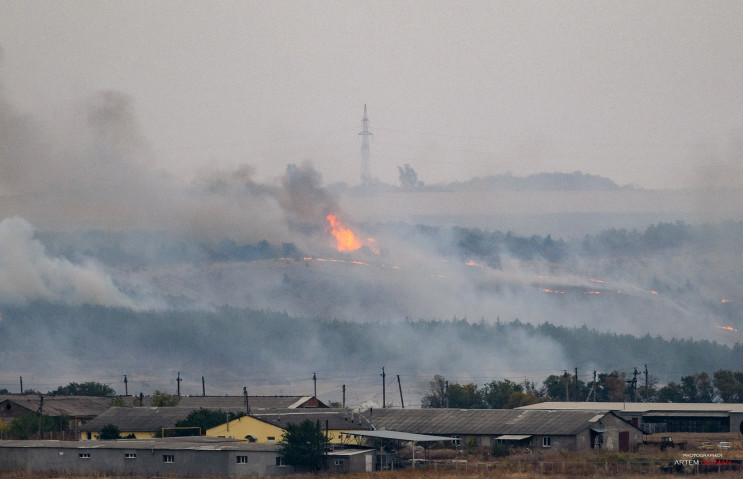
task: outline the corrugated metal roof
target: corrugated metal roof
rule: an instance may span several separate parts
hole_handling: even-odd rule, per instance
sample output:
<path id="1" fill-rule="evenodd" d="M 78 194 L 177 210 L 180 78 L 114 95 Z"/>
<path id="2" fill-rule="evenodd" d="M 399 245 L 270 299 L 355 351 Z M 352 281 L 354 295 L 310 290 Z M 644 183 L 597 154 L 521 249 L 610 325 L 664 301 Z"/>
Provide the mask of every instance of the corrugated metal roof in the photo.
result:
<path id="1" fill-rule="evenodd" d="M 537 410 L 588 410 L 605 411 L 630 412 L 663 411 L 722 411 L 743 413 L 743 404 L 735 403 L 642 403 L 620 402 L 544 402 L 518 408 L 518 409 Z"/>
<path id="2" fill-rule="evenodd" d="M 273 452 L 277 450 L 277 445 L 268 443 L 251 443 L 239 440 L 233 440 L 222 438 L 200 437 L 185 437 L 183 438 L 144 439 L 131 439 L 96 441 L 65 441 L 43 440 L 6 440 L 0 441 L 0 450 L 4 447 L 12 448 L 25 447 L 45 447 L 59 449 L 121 449 L 133 451 L 140 450 L 221 450 L 254 451 L 260 451 Z"/>
<path id="3" fill-rule="evenodd" d="M 472 410 L 446 409 L 375 409 L 365 413 L 377 430 L 386 429 L 423 434 L 444 435 L 461 435 L 465 434 L 486 435 L 519 434 L 559 434 L 572 435 L 590 426 L 595 426 L 595 417 L 598 411 L 548 411 L 478 409 Z"/>
<path id="4" fill-rule="evenodd" d="M 111 398 L 103 397 L 81 396 L 53 396 L 43 395 L 43 403 L 42 410 L 44 414 L 52 416 L 60 416 L 65 415 L 71 417 L 93 417 L 100 414 L 110 407 L 111 403 Z M 40 402 L 39 395 L 7 395 L 5 396 L 0 396 L 0 404 L 6 404 L 11 403 L 18 407 L 22 408 L 31 412 L 37 412 Z"/>
<path id="5" fill-rule="evenodd" d="M 160 408 L 138 407 L 112 407 L 79 428 L 81 432 L 99 432 L 105 425 L 112 424 L 118 427 L 121 432 L 153 432 L 158 431 L 163 427 L 174 427 L 175 423 L 186 418 L 193 409 L 188 407 L 166 407 Z"/>
<path id="6" fill-rule="evenodd" d="M 382 430 L 380 431 L 353 430 L 349 431 L 342 431 L 343 434 L 386 439 L 391 439 L 404 441 L 421 442 L 453 441 L 457 438 L 450 437 L 418 434 L 403 432 Z"/>
<path id="7" fill-rule="evenodd" d="M 368 427 L 368 423 L 357 415 L 353 415 L 343 409 L 330 409 L 323 408 L 319 409 L 296 409 L 270 410 L 252 413 L 250 416 L 267 423 L 284 429 L 289 424 L 300 424 L 306 420 L 310 420 L 314 422 L 319 421 L 322 429 L 326 428 L 326 420 L 328 429 L 336 430 L 353 428 L 356 429 Z"/>
<path id="8" fill-rule="evenodd" d="M 207 409 L 216 409 L 246 412 L 246 405 L 244 396 L 185 396 L 180 399 L 178 407 L 190 407 L 194 409 L 204 408 Z M 313 396 L 247 396 L 251 411 L 255 410 L 274 409 L 302 408 L 312 400 Z M 320 402 L 321 408 L 327 407 L 324 403 Z"/>

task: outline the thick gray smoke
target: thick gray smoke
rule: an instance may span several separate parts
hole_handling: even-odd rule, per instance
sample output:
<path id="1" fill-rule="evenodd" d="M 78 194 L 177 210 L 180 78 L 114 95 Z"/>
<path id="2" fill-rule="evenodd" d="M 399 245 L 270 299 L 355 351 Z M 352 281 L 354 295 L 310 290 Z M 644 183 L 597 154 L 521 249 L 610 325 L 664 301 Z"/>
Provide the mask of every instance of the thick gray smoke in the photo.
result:
<path id="1" fill-rule="evenodd" d="M 137 121 L 134 100 L 121 92 L 103 91 L 82 100 L 66 112 L 67 118 L 32 118 L 19 112 L 0 95 L 0 305 L 30 304 L 37 300 L 66 304 L 90 304 L 142 310 L 173 310 L 174 325 L 181 311 L 216 311 L 226 306 L 285 312 L 300 318 L 315 317 L 362 322 L 383 333 L 385 323 L 420 319 L 543 322 L 641 335 L 706 338 L 733 344 L 740 336 L 721 336 L 740 319 L 721 306 L 722 301 L 739 301 L 740 251 L 728 243 L 709 251 L 686 250 L 629 260 L 621 256 L 585 257 L 578 253 L 562 263 L 538 255 L 526 257 L 507 250 L 484 260 L 450 226 L 488 225 L 482 229 L 499 229 L 499 221 L 532 216 L 518 239 L 528 249 L 548 216 L 534 215 L 534 210 L 548 207 L 554 223 L 567 223 L 595 213 L 597 192 L 511 192 L 488 195 L 417 193 L 411 183 L 406 190 L 362 195 L 334 194 L 311 164 L 279 159 L 286 168 L 274 182 L 258 182 L 249 164 L 230 170 L 208 170 L 188 184 L 152 167 L 156 160 Z M 563 350 L 549 339 L 514 335 L 508 340 L 509 347 L 481 356 L 504 376 L 565 366 Z M 430 364 L 430 375 L 447 371 L 460 377 L 478 358 L 461 354 L 468 345 L 458 338 L 442 337 L 430 344 L 417 344 L 413 329 L 408 337 L 379 337 L 381 341 L 420 356 L 419 363 Z M 601 197 L 610 206 L 631 198 L 629 213 L 666 219 L 675 210 L 647 204 L 659 197 L 645 192 L 612 191 Z M 326 216 L 333 213 L 365 244 L 376 245 L 348 252 L 337 252 Z M 308 357 L 328 354 L 320 334 L 302 344 Z M 293 365 L 273 363 L 264 369 L 279 374 Z M 197 335 L 227 334 L 204 326 Z M 183 353 L 173 346 L 173 356 L 184 362 Z M 493 210 L 511 214 L 494 218 Z M 329 368 L 336 359 L 325 356 Z M 431 219 L 439 228 L 425 226 Z"/>
<path id="2" fill-rule="evenodd" d="M 74 264 L 63 258 L 50 257 L 41 242 L 34 238 L 34 228 L 25 220 L 18 218 L 0 220 L 0 300 L 1 304 L 22 304 L 40 300 L 58 303 L 73 304 L 93 304 L 132 308 L 138 308 L 137 303 L 119 290 L 111 276 L 92 260 L 82 264 Z"/>

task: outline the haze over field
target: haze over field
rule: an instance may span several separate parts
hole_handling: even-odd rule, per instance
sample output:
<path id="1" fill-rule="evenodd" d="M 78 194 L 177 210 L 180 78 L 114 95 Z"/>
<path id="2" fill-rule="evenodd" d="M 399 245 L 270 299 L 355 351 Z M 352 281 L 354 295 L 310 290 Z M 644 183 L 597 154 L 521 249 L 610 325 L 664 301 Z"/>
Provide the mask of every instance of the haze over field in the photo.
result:
<path id="1" fill-rule="evenodd" d="M 227 321 L 216 331 L 183 314 L 215 319 L 225 307 L 237 323 L 242 309 L 284 312 L 300 321 L 315 318 L 363 324 L 376 331 L 394 324 L 395 336 L 379 336 L 396 355 L 416 342 L 415 329 L 400 329 L 409 320 L 452 320 L 586 326 L 598 331 L 711 340 L 730 346 L 741 341 L 741 236 L 743 228 L 741 54 L 741 3 L 632 3 L 496 4 L 305 2 L 217 4 L 135 2 L 125 5 L 80 1 L 18 3 L 0 0 L 0 313 L 0 349 L 4 349 L 0 387 L 12 388 L 21 374 L 52 389 L 71 380 L 87 380 L 85 366 L 149 378 L 156 389 L 154 362 L 170 373 L 202 363 L 212 373 L 229 364 L 220 390 L 240 391 L 232 382 L 259 377 L 267 395 L 277 389 L 270 376 L 286 381 L 285 393 L 320 366 L 335 371 L 340 360 L 318 328 L 298 347 L 313 364 L 275 363 L 280 351 L 250 356 L 250 369 L 240 362 L 243 344 L 215 354 L 219 335 L 245 330 Z M 495 350 L 461 338 L 431 337 L 411 350 L 419 357 L 409 371 L 417 392 L 434 373 L 538 379 L 576 366 L 553 337 L 510 331 Z M 78 327 L 57 328 L 48 314 L 57 304 L 68 327 L 78 308 L 93 306 L 107 326 L 124 311 L 133 322 L 157 317 L 156 338 L 176 330 L 181 341 L 139 349 L 133 330 L 112 338 Z M 369 106 L 373 183 L 358 187 L 362 105 Z M 72 351 L 100 348 L 103 340 L 109 349 L 97 365 L 74 357 Z M 646 358 L 616 358 L 617 367 L 639 366 Z M 354 373 L 367 374 L 360 362 L 350 359 Z M 34 318 L 32 330 L 19 327 L 25 317 Z M 678 373 L 653 365 L 659 376 Z M 35 347 L 46 355 L 31 361 Z M 481 360 L 481 371 L 466 370 Z"/>

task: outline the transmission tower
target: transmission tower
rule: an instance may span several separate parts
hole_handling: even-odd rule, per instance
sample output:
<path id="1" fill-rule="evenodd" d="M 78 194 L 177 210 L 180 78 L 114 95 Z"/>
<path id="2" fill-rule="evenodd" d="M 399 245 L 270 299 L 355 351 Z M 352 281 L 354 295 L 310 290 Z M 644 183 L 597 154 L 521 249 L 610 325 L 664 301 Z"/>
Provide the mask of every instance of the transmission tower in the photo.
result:
<path id="1" fill-rule="evenodd" d="M 361 183 L 364 184 L 370 182 L 371 178 L 369 159 L 370 155 L 369 138 L 372 134 L 368 129 L 369 120 L 367 114 L 367 108 L 364 104 L 364 113 L 362 121 L 362 131 L 358 134 L 362 136 L 361 157 Z"/>

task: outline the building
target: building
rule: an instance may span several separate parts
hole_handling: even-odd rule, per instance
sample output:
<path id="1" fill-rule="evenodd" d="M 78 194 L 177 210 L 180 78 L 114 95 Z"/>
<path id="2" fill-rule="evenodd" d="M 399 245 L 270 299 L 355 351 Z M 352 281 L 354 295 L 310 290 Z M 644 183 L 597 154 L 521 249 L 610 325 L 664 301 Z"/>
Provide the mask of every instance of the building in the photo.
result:
<path id="1" fill-rule="evenodd" d="M 28 413 L 37 414 L 41 406 L 42 414 L 54 417 L 63 417 L 69 419 L 69 427 L 67 432 L 54 434 L 56 439 L 77 439 L 79 434 L 79 428 L 88 421 L 106 411 L 111 405 L 112 399 L 107 397 L 76 396 L 24 395 L 2 395 L 0 399 L 0 420 L 5 423 L 12 422 L 15 418 Z M 53 433 L 47 432 L 44 437 L 48 437 Z"/>
<path id="2" fill-rule="evenodd" d="M 724 432 L 743 433 L 743 404 L 723 403 L 648 403 L 614 402 L 545 402 L 518 408 L 529 410 L 608 410 L 637 427 L 647 434 L 681 432 L 704 433 Z"/>
<path id="3" fill-rule="evenodd" d="M 550 410 L 484 409 L 461 410 L 457 409 L 374 409 L 365 414 L 376 430 L 389 430 L 419 434 L 455 437 L 459 439 L 459 447 L 493 447 L 496 443 L 527 447 L 534 449 L 569 450 L 584 450 L 597 449 L 627 451 L 642 442 L 642 431 L 609 411 Z"/>
<path id="4" fill-rule="evenodd" d="M 154 438 L 164 428 L 174 428 L 177 422 L 185 419 L 193 411 L 201 409 L 220 410 L 225 411 L 225 423 L 231 420 L 228 413 L 244 413 L 247 409 L 245 396 L 201 396 L 185 397 L 180 398 L 177 406 L 169 407 L 110 407 L 80 428 L 80 440 L 95 440 L 104 426 L 112 424 L 119 428 L 122 437 L 132 435 L 136 438 Z M 316 398 L 311 396 L 252 396 L 247 398 L 250 409 L 257 412 L 276 409 L 284 411 L 309 410 L 324 410 L 328 407 Z M 148 404 L 146 397 L 143 403 Z"/>
<path id="5" fill-rule="evenodd" d="M 252 411 L 270 409 L 293 409 L 316 408 L 328 408 L 328 406 L 314 396 L 248 396 L 247 403 L 245 396 L 182 396 L 178 403 L 178 407 L 190 407 L 193 411 L 201 408 L 208 409 L 221 410 L 239 412 L 237 411 L 247 412 L 248 407 Z"/>
<path id="6" fill-rule="evenodd" d="M 365 428 L 370 427 L 368 421 L 363 415 L 351 412 L 345 409 L 305 409 L 294 409 L 272 410 L 257 411 L 217 426 L 206 431 L 206 436 L 241 439 L 261 443 L 274 443 L 280 441 L 288 424 L 300 424 L 306 420 L 319 423 L 322 430 L 326 432 L 331 443 L 336 444 L 347 444 L 352 438 L 342 435 L 341 431 L 350 429 Z"/>
<path id="7" fill-rule="evenodd" d="M 46 471 L 54 471 L 61 474 L 80 475 L 120 475 L 213 477 L 269 476 L 294 473 L 294 467 L 281 465 L 275 445 L 201 437 L 203 438 L 172 438 L 152 440 L 74 441 L 0 441 L 0 471 L 32 473 Z"/>
<path id="8" fill-rule="evenodd" d="M 177 422 L 186 418 L 194 409 L 186 407 L 163 407 L 159 408 L 145 407 L 112 407 L 80 427 L 80 440 L 98 440 L 100 431 L 107 425 L 113 425 L 118 428 L 122 437 L 132 436 L 138 439 L 147 439 L 154 438 L 165 428 L 174 428 Z"/>

